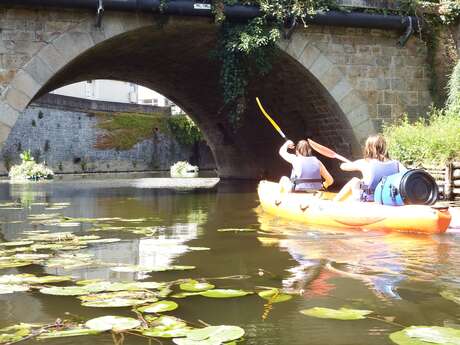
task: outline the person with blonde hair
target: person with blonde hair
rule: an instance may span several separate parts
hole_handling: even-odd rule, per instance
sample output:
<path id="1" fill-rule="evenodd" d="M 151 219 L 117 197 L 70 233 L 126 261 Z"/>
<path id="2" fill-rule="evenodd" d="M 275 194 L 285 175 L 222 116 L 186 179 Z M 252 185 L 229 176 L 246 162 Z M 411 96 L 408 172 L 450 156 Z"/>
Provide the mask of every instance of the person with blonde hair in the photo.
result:
<path id="1" fill-rule="evenodd" d="M 400 162 L 389 158 L 387 144 L 385 139 L 382 135 L 378 134 L 367 137 L 363 152 L 364 158 L 351 162 L 341 164 L 341 169 L 345 171 L 359 171 L 362 175 L 362 179 L 354 177 L 344 186 L 334 199 L 334 201 L 342 201 L 348 198 L 351 193 L 353 201 L 373 201 L 374 191 L 378 184 L 384 177 L 407 170 Z"/>
<path id="2" fill-rule="evenodd" d="M 316 191 L 331 185 L 334 181 L 331 175 L 320 161 L 314 156 L 312 156 L 312 150 L 307 140 L 301 140 L 295 145 L 291 140 L 287 140 L 280 148 L 279 153 L 281 157 L 292 165 L 291 179 L 283 175 L 279 182 L 281 191 L 288 192 L 299 192 Z M 288 149 L 295 149 L 295 154 L 288 153 Z M 324 178 L 324 182 L 322 182 L 322 178 Z"/>

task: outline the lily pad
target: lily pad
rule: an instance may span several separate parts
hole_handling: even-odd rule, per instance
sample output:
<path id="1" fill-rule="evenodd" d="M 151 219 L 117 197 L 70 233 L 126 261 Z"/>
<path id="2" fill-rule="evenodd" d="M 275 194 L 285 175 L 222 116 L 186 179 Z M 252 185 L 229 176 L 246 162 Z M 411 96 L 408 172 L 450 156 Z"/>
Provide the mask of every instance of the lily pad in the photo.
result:
<path id="1" fill-rule="evenodd" d="M 39 340 L 58 338 L 67 337 L 79 336 L 88 335 L 96 335 L 100 333 L 100 331 L 84 328 L 75 328 L 77 329 L 55 331 L 51 331 L 44 333 L 40 334 L 37 338 Z"/>
<path id="2" fill-rule="evenodd" d="M 216 231 L 221 232 L 254 232 L 258 231 L 256 229 L 244 228 L 227 228 L 223 229 L 219 229 Z"/>
<path id="3" fill-rule="evenodd" d="M 145 301 L 136 299 L 122 298 L 110 298 L 112 299 L 99 300 L 83 302 L 82 301 L 81 305 L 87 307 L 105 308 L 120 307 L 125 307 L 134 306 L 145 303 Z"/>
<path id="4" fill-rule="evenodd" d="M 67 287 L 47 287 L 40 289 L 40 292 L 44 294 L 54 295 L 61 296 L 73 296 L 84 295 L 89 293 L 87 289 L 85 287 L 79 286 L 69 286 Z"/>
<path id="5" fill-rule="evenodd" d="M 163 300 L 163 301 L 156 302 L 152 304 L 139 308 L 138 310 L 143 313 L 159 313 L 174 310 L 178 308 L 178 304 L 172 301 Z"/>
<path id="6" fill-rule="evenodd" d="M 225 298 L 240 297 L 245 296 L 253 293 L 249 291 L 230 289 L 211 289 L 213 290 L 209 290 L 201 292 L 200 293 L 201 296 L 213 298 Z"/>
<path id="7" fill-rule="evenodd" d="M 139 327 L 141 324 L 139 320 L 132 318 L 128 317 L 112 316 L 104 316 L 88 320 L 84 325 L 90 329 L 102 332 L 111 330 L 117 332 L 119 332 Z"/>
<path id="8" fill-rule="evenodd" d="M 0 269 L 11 268 L 27 266 L 33 264 L 33 262 L 32 261 L 14 260 L 10 260 L 8 261 L 0 261 Z"/>
<path id="9" fill-rule="evenodd" d="M 219 326 L 209 326 L 204 328 L 191 330 L 186 334 L 186 338 L 182 339 L 173 339 L 174 343 L 179 345 L 200 344 L 220 344 L 238 339 L 242 337 L 245 333 L 244 329 L 236 326 L 230 326 L 223 325 Z"/>
<path id="10" fill-rule="evenodd" d="M 291 299 L 292 299 L 292 295 L 282 293 L 276 288 L 273 289 L 267 290 L 259 292 L 258 295 L 262 298 L 267 300 L 271 303 L 278 303 L 287 301 Z"/>
<path id="11" fill-rule="evenodd" d="M 10 242 L 6 242 L 0 243 L 0 246 L 7 247 L 25 246 L 30 245 L 34 243 L 34 241 L 12 241 Z"/>
<path id="12" fill-rule="evenodd" d="M 184 291 L 195 292 L 199 292 L 213 289 L 216 287 L 214 285 L 206 282 L 199 282 L 195 280 L 190 280 L 186 282 L 179 285 L 180 289 Z"/>
<path id="13" fill-rule="evenodd" d="M 395 343 L 399 345 L 430 345 L 434 344 L 453 345 L 460 345 L 460 330 L 452 328 L 435 326 L 410 326 L 400 331 L 390 334 L 390 339 Z"/>
<path id="14" fill-rule="evenodd" d="M 191 296 L 201 295 L 201 293 L 199 292 L 181 292 L 170 296 L 173 298 L 179 298 L 177 299 L 185 298 Z"/>
<path id="15" fill-rule="evenodd" d="M 164 338 L 168 338 L 183 337 L 187 335 L 188 333 L 192 328 L 186 327 L 182 328 L 164 329 L 164 327 L 158 326 L 160 327 L 149 328 L 142 331 L 143 336 L 157 337 Z"/>
<path id="16" fill-rule="evenodd" d="M 373 313 L 373 311 L 367 310 L 350 309 L 346 308 L 340 308 L 339 310 L 327 308 L 317 307 L 303 310 L 299 311 L 305 315 L 320 318 L 330 319 L 347 320 L 352 320 L 365 319 L 367 315 Z"/>
<path id="17" fill-rule="evenodd" d="M 440 295 L 446 299 L 447 299 L 454 302 L 458 304 L 460 304 L 460 293 L 456 293 L 452 291 L 446 290 L 440 292 Z"/>
<path id="18" fill-rule="evenodd" d="M 143 266 L 133 265 L 129 265 L 127 266 L 123 266 L 111 267 L 110 270 L 117 272 L 126 273 L 145 272 L 152 272 L 153 270 L 152 268 Z"/>
<path id="19" fill-rule="evenodd" d="M 30 286 L 26 285 L 5 284 L 0 284 L 0 295 L 3 294 L 8 294 L 16 292 L 22 292 L 30 290 Z"/>

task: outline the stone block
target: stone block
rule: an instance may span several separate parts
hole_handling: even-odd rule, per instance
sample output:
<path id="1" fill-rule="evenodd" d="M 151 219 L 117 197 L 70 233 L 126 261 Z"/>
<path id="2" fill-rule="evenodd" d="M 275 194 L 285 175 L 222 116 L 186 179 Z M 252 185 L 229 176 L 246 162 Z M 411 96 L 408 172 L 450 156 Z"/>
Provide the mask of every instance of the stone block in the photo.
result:
<path id="1" fill-rule="evenodd" d="M 25 109 L 28 104 L 31 98 L 21 91 L 10 86 L 7 90 L 6 93 L 5 98 L 8 104 L 14 109 L 18 111 L 21 111 Z"/>
<path id="2" fill-rule="evenodd" d="M 320 57 L 321 53 L 320 52 L 314 45 L 310 44 L 308 45 L 307 45 L 298 59 L 298 60 L 306 69 L 310 69 L 310 68 L 316 60 Z"/>
<path id="3" fill-rule="evenodd" d="M 11 84 L 12 87 L 21 91 L 27 95 L 28 97 L 33 98 L 37 92 L 38 92 L 41 87 L 41 86 L 30 74 L 23 70 L 19 70 L 16 74 L 16 75 Z"/>
<path id="4" fill-rule="evenodd" d="M 83 53 L 94 45 L 94 43 L 90 35 L 86 33 L 74 32 L 68 32 L 55 39 L 52 43 L 58 52 L 68 61 L 72 60 L 79 55 Z"/>
<path id="5" fill-rule="evenodd" d="M 10 53 L 5 54 L 1 54 L 1 68 L 6 69 L 14 69 L 21 68 L 30 58 L 27 54 L 10 52 Z"/>
<path id="6" fill-rule="evenodd" d="M 2 147 L 3 149 L 4 144 L 8 137 L 11 131 L 11 127 L 10 127 L 4 123 L 1 122 L 1 119 L 0 120 L 0 151 Z M 0 118 L 1 118 L 1 114 L 0 113 Z M 1 105 L 0 107 L 1 109 Z"/>
<path id="7" fill-rule="evenodd" d="M 310 42 L 305 38 L 306 37 L 297 31 L 295 31 L 293 35 L 292 35 L 288 46 L 286 52 L 294 58 L 297 59 L 303 54 L 304 50 L 308 44 Z"/>
<path id="8" fill-rule="evenodd" d="M 368 108 L 366 104 L 362 102 L 361 102 L 357 104 L 353 107 L 355 108 L 345 114 L 346 117 L 348 121 L 352 127 L 365 121 L 369 119 L 369 113 Z"/>
<path id="9" fill-rule="evenodd" d="M 315 61 L 309 69 L 312 74 L 319 80 L 321 80 L 322 76 L 330 70 L 333 66 L 332 64 L 325 56 L 321 55 Z"/>
<path id="10" fill-rule="evenodd" d="M 1 125 L 5 125 L 9 127 L 12 127 L 15 123 L 19 115 L 19 112 L 14 109 L 4 101 L 0 103 L 0 121 Z"/>
<path id="11" fill-rule="evenodd" d="M 353 131 L 356 137 L 359 142 L 364 142 L 367 138 L 369 135 L 377 133 L 374 124 L 372 120 L 368 119 L 368 120 L 353 126 Z"/>
<path id="12" fill-rule="evenodd" d="M 352 91 L 352 92 L 348 93 L 338 104 L 343 113 L 347 114 L 358 107 L 363 104 L 363 101 L 356 92 Z"/>
<path id="13" fill-rule="evenodd" d="M 66 63 L 66 59 L 60 54 L 52 44 L 49 44 L 40 51 L 37 56 L 46 64 L 51 71 L 56 72 L 62 68 L 65 64 Z"/>
<path id="14" fill-rule="evenodd" d="M 24 67 L 24 69 L 35 81 L 41 85 L 43 85 L 51 78 L 54 73 L 53 72 L 46 63 L 37 56 L 33 57 Z"/>
<path id="15" fill-rule="evenodd" d="M 392 115 L 392 106 L 390 105 L 382 104 L 378 104 L 377 107 L 377 114 L 379 118 L 386 119 L 391 119 Z"/>
<path id="16" fill-rule="evenodd" d="M 353 88 L 346 78 L 343 78 L 337 83 L 331 91 L 331 95 L 335 100 L 338 103 L 349 93 L 351 92 Z"/>
<path id="17" fill-rule="evenodd" d="M 398 78 L 394 78 L 390 80 L 391 86 L 391 90 L 399 91 L 403 91 L 406 90 L 406 84 L 404 79 Z"/>
<path id="18" fill-rule="evenodd" d="M 344 77 L 342 72 L 337 68 L 333 66 L 332 68 L 331 68 L 319 78 L 319 80 L 324 87 L 328 90 L 332 90 L 333 87 Z"/>

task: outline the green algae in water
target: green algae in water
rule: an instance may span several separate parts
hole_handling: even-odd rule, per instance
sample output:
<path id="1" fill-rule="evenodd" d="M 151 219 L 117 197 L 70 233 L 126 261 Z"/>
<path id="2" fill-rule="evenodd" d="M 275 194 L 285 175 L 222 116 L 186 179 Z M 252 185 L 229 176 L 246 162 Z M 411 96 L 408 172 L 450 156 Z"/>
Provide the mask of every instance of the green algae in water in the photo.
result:
<path id="1" fill-rule="evenodd" d="M 317 307 L 303 310 L 299 312 L 305 315 L 314 317 L 319 318 L 329 319 L 346 320 L 354 320 L 365 319 L 367 315 L 373 313 L 373 311 L 367 310 L 352 309 L 344 308 L 336 309 Z"/>

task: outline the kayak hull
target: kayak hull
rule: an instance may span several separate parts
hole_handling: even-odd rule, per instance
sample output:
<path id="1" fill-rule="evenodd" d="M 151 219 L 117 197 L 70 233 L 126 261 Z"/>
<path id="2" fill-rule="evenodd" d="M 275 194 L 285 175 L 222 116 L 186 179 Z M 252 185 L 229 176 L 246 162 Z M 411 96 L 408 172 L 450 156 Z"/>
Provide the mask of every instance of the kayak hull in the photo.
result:
<path id="1" fill-rule="evenodd" d="M 261 181 L 258 187 L 258 193 L 262 209 L 268 213 L 285 218 L 304 223 L 329 227 L 369 230 L 399 231 L 403 232 L 432 234 L 445 232 L 450 224 L 451 216 L 448 209 L 436 209 L 432 207 L 423 205 L 387 206 L 374 203 L 354 202 L 350 201 L 342 202 L 333 202 L 329 193 L 280 193 L 278 184 L 273 182 Z"/>

